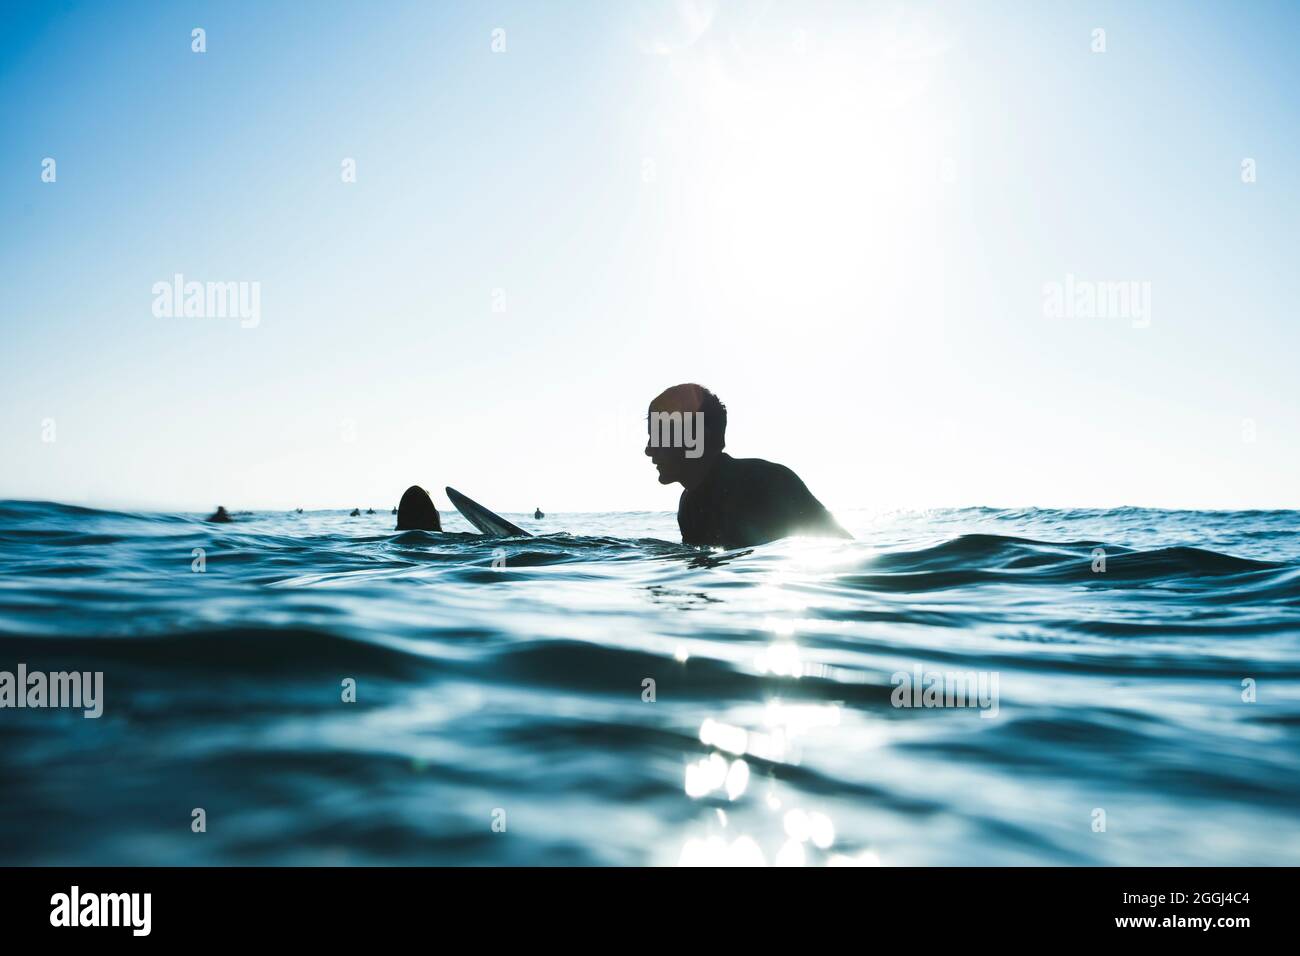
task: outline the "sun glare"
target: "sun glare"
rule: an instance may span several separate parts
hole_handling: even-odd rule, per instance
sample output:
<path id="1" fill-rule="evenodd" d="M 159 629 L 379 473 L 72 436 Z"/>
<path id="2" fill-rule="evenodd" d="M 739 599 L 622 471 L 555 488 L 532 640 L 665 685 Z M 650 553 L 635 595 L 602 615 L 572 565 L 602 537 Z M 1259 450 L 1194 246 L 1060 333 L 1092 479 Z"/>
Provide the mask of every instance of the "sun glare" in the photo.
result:
<path id="1" fill-rule="evenodd" d="M 864 296 L 864 271 L 891 275 L 916 269 L 914 227 L 926 207 L 941 197 L 951 161 L 943 146 L 951 131 L 947 111 L 933 93 L 932 74 L 940 67 L 945 44 L 923 25 L 896 21 L 863 21 L 854 36 L 812 37 L 799 31 L 722 37 L 716 24 L 692 45 L 672 53 L 673 102 L 664 119 L 676 144 L 682 214 L 690 220 L 691 256 L 710 281 L 724 281 L 752 316 L 786 317 L 797 306 L 802 322 L 830 315 Z"/>

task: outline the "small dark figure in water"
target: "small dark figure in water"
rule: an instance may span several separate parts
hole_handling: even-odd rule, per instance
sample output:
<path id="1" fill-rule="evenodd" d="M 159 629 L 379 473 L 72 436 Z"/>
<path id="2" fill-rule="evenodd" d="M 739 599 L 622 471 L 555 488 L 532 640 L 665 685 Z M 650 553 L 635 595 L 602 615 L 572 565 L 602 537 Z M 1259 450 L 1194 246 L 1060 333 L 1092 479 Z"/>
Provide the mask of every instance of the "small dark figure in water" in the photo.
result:
<path id="1" fill-rule="evenodd" d="M 398 515 L 396 530 L 411 530 L 442 531 L 439 514 L 428 493 L 421 486 L 411 486 L 403 494 L 396 510 Z"/>
<path id="2" fill-rule="evenodd" d="M 535 510 L 534 517 L 535 520 L 542 520 L 545 516 L 539 507 Z"/>
<path id="3" fill-rule="evenodd" d="M 394 506 L 391 513 L 394 515 L 398 514 L 398 507 Z"/>
<path id="4" fill-rule="evenodd" d="M 300 507 L 296 509 L 296 513 L 298 514 L 302 514 L 304 510 Z"/>
<path id="5" fill-rule="evenodd" d="M 366 512 L 367 515 L 371 515 L 375 514 L 373 508 L 368 508 Z"/>
<path id="6" fill-rule="evenodd" d="M 361 512 L 360 512 L 359 508 L 354 508 L 350 515 L 353 517 L 360 516 Z"/>
<path id="7" fill-rule="evenodd" d="M 217 510 L 205 520 L 210 522 L 221 523 L 229 523 L 234 520 L 223 506 L 218 506 Z"/>
<path id="8" fill-rule="evenodd" d="M 683 384 L 667 389 L 651 402 L 648 418 L 649 440 L 644 452 L 655 463 L 661 484 L 680 483 L 685 487 L 679 502 L 678 521 L 684 544 L 729 548 L 753 546 L 796 534 L 851 538 L 790 468 L 760 459 L 736 459 L 724 453 L 727 409 L 715 394 L 697 384 Z"/>

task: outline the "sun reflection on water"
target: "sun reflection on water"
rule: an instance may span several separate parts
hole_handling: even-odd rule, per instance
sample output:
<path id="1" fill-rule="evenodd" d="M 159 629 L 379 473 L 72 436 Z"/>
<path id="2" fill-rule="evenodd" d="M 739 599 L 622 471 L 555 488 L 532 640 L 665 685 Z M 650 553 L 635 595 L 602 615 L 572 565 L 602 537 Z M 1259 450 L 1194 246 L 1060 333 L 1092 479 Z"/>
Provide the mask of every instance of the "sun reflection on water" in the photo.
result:
<path id="1" fill-rule="evenodd" d="M 732 866 L 881 865 L 875 850 L 838 847 L 835 823 L 825 810 L 799 806 L 793 794 L 783 796 L 777 791 L 781 784 L 770 768 L 777 765 L 794 766 L 800 764 L 802 739 L 841 725 L 844 710 L 841 702 L 789 702 L 773 696 L 758 710 L 747 708 L 739 718 L 733 709 L 725 719 L 707 717 L 699 724 L 698 739 L 709 752 L 685 765 L 684 790 L 688 797 L 712 807 L 706 834 L 689 837 L 680 849 L 679 866 Z M 753 663 L 759 674 L 788 679 L 828 677 L 832 668 L 806 658 L 795 637 L 800 621 L 786 616 L 767 619 L 762 626 L 774 639 L 759 649 Z M 882 726 L 855 727 L 853 744 L 858 748 L 879 746 L 885 736 Z M 766 781 L 755 793 L 751 761 Z M 725 801 L 731 807 L 727 812 L 715 804 Z M 746 802 L 746 793 L 756 798 Z"/>
<path id="2" fill-rule="evenodd" d="M 712 749 L 708 755 L 686 764 L 684 790 L 692 800 L 730 801 L 742 812 L 745 794 L 751 792 L 752 772 L 748 757 L 769 763 L 792 765 L 799 763 L 798 740 L 812 732 L 840 726 L 843 708 L 838 704 L 791 704 L 775 698 L 764 707 L 753 729 L 710 717 L 703 720 L 698 731 L 699 742 Z M 809 865 L 881 865 L 875 851 L 831 852 L 836 843 L 836 828 L 827 812 L 787 804 L 777 793 L 777 780 L 772 778 L 750 806 L 771 818 L 771 827 L 763 827 L 763 833 L 710 834 L 688 838 L 680 851 L 679 866 Z M 718 806 L 712 818 L 717 829 L 734 831 L 732 818 Z M 775 839 L 767 854 L 759 839 Z M 879 738 L 869 736 L 868 744 L 879 744 Z"/>

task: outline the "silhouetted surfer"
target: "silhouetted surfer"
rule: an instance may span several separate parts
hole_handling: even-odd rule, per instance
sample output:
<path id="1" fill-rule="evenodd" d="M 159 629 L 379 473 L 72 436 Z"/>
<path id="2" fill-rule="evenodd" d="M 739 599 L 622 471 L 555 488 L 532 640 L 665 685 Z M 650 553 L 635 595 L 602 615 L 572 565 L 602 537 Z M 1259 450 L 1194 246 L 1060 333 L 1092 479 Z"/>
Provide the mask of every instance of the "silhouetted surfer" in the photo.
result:
<path id="1" fill-rule="evenodd" d="M 544 514 L 539 507 L 535 510 L 534 517 L 535 520 L 540 520 L 544 518 Z"/>
<path id="2" fill-rule="evenodd" d="M 397 509 L 397 530 L 413 530 L 442 531 L 439 514 L 428 493 L 421 486 L 410 486 L 402 496 Z"/>
<path id="3" fill-rule="evenodd" d="M 790 468 L 760 459 L 736 459 L 724 453 L 727 409 L 714 393 L 697 384 L 681 384 L 665 390 L 650 404 L 648 420 L 649 441 L 644 453 L 655 463 L 661 484 L 680 483 L 685 487 L 679 502 L 678 521 L 684 544 L 731 548 L 755 545 L 797 534 L 851 538 Z"/>
<path id="4" fill-rule="evenodd" d="M 360 512 L 359 508 L 354 508 L 350 514 L 353 517 L 360 516 L 361 512 Z"/>
<path id="5" fill-rule="evenodd" d="M 229 523 L 234 520 L 223 506 L 218 506 L 217 510 L 205 520 L 210 522 L 221 523 Z"/>

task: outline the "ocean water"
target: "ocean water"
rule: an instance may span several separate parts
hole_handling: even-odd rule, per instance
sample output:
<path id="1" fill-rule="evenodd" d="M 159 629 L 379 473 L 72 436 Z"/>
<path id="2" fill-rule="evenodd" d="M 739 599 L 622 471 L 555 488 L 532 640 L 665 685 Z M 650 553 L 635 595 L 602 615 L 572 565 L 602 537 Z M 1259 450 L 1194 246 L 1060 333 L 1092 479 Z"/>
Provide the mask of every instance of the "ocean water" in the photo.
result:
<path id="1" fill-rule="evenodd" d="M 666 513 L 507 515 L 538 538 L 500 541 L 462 533 L 392 532 L 393 515 L 247 513 L 230 525 L 205 524 L 198 515 L 116 513 L 43 503 L 0 502 L 0 670 L 103 672 L 102 717 L 87 720 L 78 709 L 0 708 L 0 864 L 674 864 L 684 862 L 841 864 L 1300 864 L 1300 512 L 965 510 L 839 514 L 854 542 L 788 541 L 736 552 L 704 553 L 678 545 L 674 517 Z M 935 678 L 975 692 L 922 707 Z M 449 531 L 469 530 L 453 513 Z"/>

